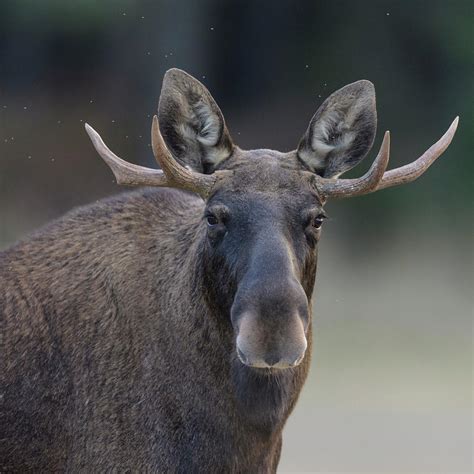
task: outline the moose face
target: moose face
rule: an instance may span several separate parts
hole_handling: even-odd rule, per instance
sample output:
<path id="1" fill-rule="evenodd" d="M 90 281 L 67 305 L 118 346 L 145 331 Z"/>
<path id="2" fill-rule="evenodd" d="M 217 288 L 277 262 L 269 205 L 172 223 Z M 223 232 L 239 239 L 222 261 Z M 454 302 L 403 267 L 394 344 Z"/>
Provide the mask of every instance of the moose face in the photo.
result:
<path id="1" fill-rule="evenodd" d="M 204 217 L 207 225 L 206 270 L 209 290 L 221 305 L 226 297 L 235 337 L 235 351 L 240 362 L 254 368 L 284 369 L 296 366 L 303 360 L 307 344 L 306 336 L 310 320 L 310 299 L 315 278 L 317 246 L 324 218 L 323 199 L 313 178 L 318 173 L 329 179 L 359 163 L 371 146 L 374 138 L 376 121 L 374 89 L 371 83 L 363 81 L 348 86 L 326 102 L 313 118 L 297 152 L 284 153 L 268 150 L 243 151 L 234 146 L 219 108 L 202 84 L 181 71 L 171 70 L 165 76 L 159 107 L 159 118 L 164 139 L 174 157 L 193 170 L 208 174 L 226 170 L 226 176 L 214 185 L 207 199 Z"/>
<path id="2" fill-rule="evenodd" d="M 379 153 L 368 172 L 358 179 L 339 179 L 340 175 L 360 163 L 372 146 L 376 130 L 375 94 L 373 85 L 368 81 L 358 81 L 335 92 L 322 104 L 313 117 L 296 150 L 288 153 L 266 150 L 244 151 L 234 145 L 220 110 L 208 91 L 200 82 L 180 70 L 172 69 L 165 73 L 157 117 L 153 120 L 152 135 L 153 152 L 163 171 L 145 168 L 125 162 L 110 151 L 97 133 L 87 124 L 86 129 L 99 153 L 113 170 L 119 184 L 163 186 L 172 186 L 199 193 L 205 201 L 201 263 L 209 302 L 227 315 L 234 330 L 235 356 L 240 363 L 256 369 L 285 369 L 295 367 L 304 359 L 310 322 L 310 300 L 315 278 L 318 243 L 325 214 L 323 206 L 329 197 L 351 197 L 411 181 L 421 175 L 448 146 L 456 130 L 457 117 L 442 138 L 415 162 L 385 173 L 389 155 L 389 133 L 385 134 Z"/>
<path id="3" fill-rule="evenodd" d="M 207 228 L 206 257 L 210 286 L 214 288 L 213 295 L 222 303 L 224 296 L 228 294 L 227 308 L 235 334 L 235 348 L 238 358 L 242 363 L 255 368 L 286 368 L 298 365 L 303 359 L 307 345 L 306 337 L 310 319 L 310 300 L 315 276 L 318 240 L 325 215 L 320 197 L 311 179 L 310 173 L 300 172 L 295 156 L 265 150 L 249 152 L 236 152 L 234 173 L 218 187 L 207 202 L 204 215 Z M 292 168 L 288 166 L 292 161 L 296 165 Z M 234 288 L 229 295 L 228 288 Z"/>

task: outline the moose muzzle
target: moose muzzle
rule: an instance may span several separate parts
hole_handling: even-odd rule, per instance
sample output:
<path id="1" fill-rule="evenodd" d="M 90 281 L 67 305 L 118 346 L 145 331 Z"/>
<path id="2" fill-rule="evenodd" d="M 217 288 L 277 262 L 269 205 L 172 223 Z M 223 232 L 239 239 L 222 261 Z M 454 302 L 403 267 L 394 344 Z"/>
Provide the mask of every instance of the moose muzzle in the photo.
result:
<path id="1" fill-rule="evenodd" d="M 250 278 L 251 282 L 245 281 L 239 287 L 231 313 L 232 320 L 236 333 L 236 353 L 241 362 L 249 367 L 260 368 L 285 369 L 299 365 L 304 358 L 307 345 L 306 333 L 309 321 L 309 311 L 307 298 L 301 284 L 291 275 L 289 278 L 281 277 L 272 280 L 257 278 Z"/>

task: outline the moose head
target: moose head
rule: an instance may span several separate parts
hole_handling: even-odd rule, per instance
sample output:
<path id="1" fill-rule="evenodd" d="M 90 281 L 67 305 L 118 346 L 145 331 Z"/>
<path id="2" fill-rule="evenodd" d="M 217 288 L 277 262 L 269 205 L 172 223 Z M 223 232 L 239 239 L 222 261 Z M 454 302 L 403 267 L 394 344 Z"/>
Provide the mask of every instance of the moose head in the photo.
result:
<path id="1" fill-rule="evenodd" d="M 415 180 L 443 153 L 453 138 L 458 122 L 457 117 L 442 138 L 413 163 L 386 172 L 390 148 L 390 134 L 386 132 L 375 160 L 366 174 L 356 179 L 341 179 L 340 175 L 359 164 L 373 146 L 377 122 L 374 85 L 365 79 L 350 84 L 335 92 L 322 104 L 313 117 L 296 150 L 284 153 L 267 149 L 243 150 L 234 144 L 219 108 L 208 91 L 200 82 L 181 70 L 171 69 L 164 77 L 158 112 L 152 122 L 152 149 L 161 170 L 146 168 L 126 162 L 109 150 L 97 133 L 87 124 L 86 129 L 97 151 L 113 171 L 118 184 L 173 187 L 198 194 L 204 201 L 201 224 L 195 237 L 200 253 L 199 261 L 209 305 L 218 307 L 232 329 L 236 360 L 257 370 L 284 369 L 297 366 L 304 359 L 307 346 L 311 315 L 310 301 L 315 279 L 318 243 L 325 216 L 324 205 L 328 199 L 358 196 Z"/>

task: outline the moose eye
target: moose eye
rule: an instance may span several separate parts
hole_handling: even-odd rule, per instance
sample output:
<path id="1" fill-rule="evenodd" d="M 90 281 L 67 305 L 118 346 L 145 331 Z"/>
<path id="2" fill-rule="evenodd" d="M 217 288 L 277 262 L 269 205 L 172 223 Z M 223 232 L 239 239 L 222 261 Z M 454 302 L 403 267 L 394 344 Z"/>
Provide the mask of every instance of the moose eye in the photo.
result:
<path id="1" fill-rule="evenodd" d="M 219 222 L 216 216 L 212 215 L 208 215 L 206 219 L 209 227 L 213 227 L 217 225 Z"/>
<path id="2" fill-rule="evenodd" d="M 326 216 L 322 214 L 319 214 L 319 215 L 315 217 L 312 223 L 313 227 L 317 228 L 318 230 L 322 225 L 323 221 L 325 220 Z"/>
<path id="3" fill-rule="evenodd" d="M 209 231 L 209 236 L 213 238 L 220 236 L 222 237 L 225 233 L 226 228 L 226 224 L 228 220 L 229 214 L 229 210 L 226 205 L 220 204 L 213 204 L 210 208 L 206 210 L 204 217 Z"/>

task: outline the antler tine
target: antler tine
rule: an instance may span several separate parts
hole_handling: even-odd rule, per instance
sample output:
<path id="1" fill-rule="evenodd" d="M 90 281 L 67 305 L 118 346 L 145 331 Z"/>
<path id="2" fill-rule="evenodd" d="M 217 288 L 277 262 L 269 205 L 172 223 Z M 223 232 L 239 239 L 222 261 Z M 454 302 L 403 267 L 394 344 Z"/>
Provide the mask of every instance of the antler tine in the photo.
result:
<path id="1" fill-rule="evenodd" d="M 219 176 L 219 172 L 209 175 L 195 172 L 188 169 L 183 166 L 174 159 L 167 147 L 160 132 L 158 119 L 156 115 L 153 118 L 151 134 L 152 138 L 152 147 L 155 158 L 167 177 L 171 186 L 177 187 L 191 191 L 201 195 L 202 197 L 206 197 L 215 183 Z"/>
<path id="2" fill-rule="evenodd" d="M 389 171 L 385 173 L 375 190 L 378 190 L 411 182 L 421 176 L 441 154 L 445 151 L 452 141 L 458 125 L 459 117 L 456 117 L 448 129 L 443 136 L 415 161 L 403 166 Z"/>
<path id="3" fill-rule="evenodd" d="M 129 163 L 120 158 L 111 151 L 105 144 L 100 136 L 90 125 L 86 123 L 85 128 L 96 150 L 111 169 L 116 179 L 117 184 L 133 186 L 141 185 L 150 186 L 168 186 L 168 180 L 163 171 L 152 169 Z"/>
<path id="4" fill-rule="evenodd" d="M 354 179 L 336 179 L 318 178 L 318 186 L 322 194 L 327 197 L 338 197 L 343 198 L 366 194 L 374 191 L 384 175 L 389 160 L 390 152 L 390 132 L 386 131 L 378 154 L 369 170 L 362 177 Z"/>
<path id="5" fill-rule="evenodd" d="M 456 117 L 448 129 L 443 136 L 415 161 L 401 167 L 385 172 L 389 157 L 390 137 L 388 132 L 386 132 L 378 155 L 370 169 L 363 177 L 356 179 L 330 179 L 318 178 L 318 185 L 323 195 L 327 197 L 350 197 L 369 193 L 390 187 L 407 183 L 413 181 L 423 174 L 440 155 L 445 151 L 452 141 L 458 125 L 459 117 Z"/>
<path id="6" fill-rule="evenodd" d="M 152 147 L 155 158 L 162 169 L 158 170 L 144 167 L 129 163 L 116 155 L 107 147 L 101 137 L 89 124 L 85 123 L 85 128 L 96 150 L 108 165 L 114 174 L 118 184 L 133 186 L 167 186 L 185 189 L 199 194 L 203 197 L 207 196 L 215 183 L 224 172 L 216 172 L 211 175 L 207 175 L 191 171 L 180 164 L 175 160 L 166 146 L 159 129 L 158 119 L 154 115 L 152 126 Z"/>

